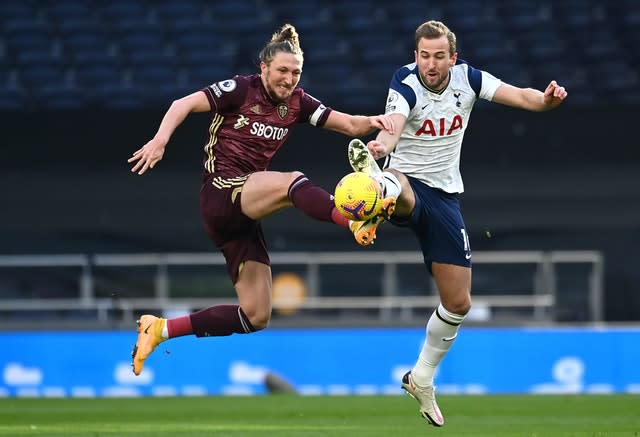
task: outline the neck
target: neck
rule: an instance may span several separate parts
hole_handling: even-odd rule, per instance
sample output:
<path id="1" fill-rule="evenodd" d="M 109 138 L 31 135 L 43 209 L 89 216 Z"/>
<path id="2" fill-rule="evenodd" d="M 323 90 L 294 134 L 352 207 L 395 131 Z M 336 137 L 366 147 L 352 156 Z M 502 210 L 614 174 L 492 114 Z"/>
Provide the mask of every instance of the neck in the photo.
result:
<path id="1" fill-rule="evenodd" d="M 428 90 L 433 93 L 438 94 L 442 93 L 447 86 L 450 81 L 451 72 L 449 70 L 448 73 L 447 78 L 443 83 L 443 84 L 439 89 L 435 89 L 428 86 L 425 82 L 420 74 L 418 74 L 421 84 Z"/>

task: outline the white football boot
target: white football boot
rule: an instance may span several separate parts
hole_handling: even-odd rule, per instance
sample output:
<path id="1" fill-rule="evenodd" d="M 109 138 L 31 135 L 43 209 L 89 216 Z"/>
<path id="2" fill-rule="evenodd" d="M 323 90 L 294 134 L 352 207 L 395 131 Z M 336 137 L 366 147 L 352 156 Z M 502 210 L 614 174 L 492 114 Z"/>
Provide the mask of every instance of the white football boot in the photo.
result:
<path id="1" fill-rule="evenodd" d="M 383 177 L 382 172 L 373 156 L 372 156 L 367 147 L 360 139 L 352 139 L 348 146 L 348 158 L 352 169 L 356 172 L 363 172 L 368 174 L 380 182 Z"/>
<path id="2" fill-rule="evenodd" d="M 363 172 L 374 178 L 381 185 L 383 196 L 383 206 L 380 215 L 387 220 L 391 217 L 395 209 L 396 197 L 387 197 L 386 183 L 384 175 L 373 156 L 366 145 L 360 139 L 352 139 L 348 146 L 348 158 L 352 169 L 356 172 Z"/>
<path id="3" fill-rule="evenodd" d="M 402 388 L 420 404 L 420 414 L 428 423 L 437 427 L 443 426 L 445 422 L 444 418 L 436 402 L 435 395 L 435 387 L 431 385 L 423 387 L 418 386 L 414 383 L 411 372 L 407 372 L 402 379 Z"/>

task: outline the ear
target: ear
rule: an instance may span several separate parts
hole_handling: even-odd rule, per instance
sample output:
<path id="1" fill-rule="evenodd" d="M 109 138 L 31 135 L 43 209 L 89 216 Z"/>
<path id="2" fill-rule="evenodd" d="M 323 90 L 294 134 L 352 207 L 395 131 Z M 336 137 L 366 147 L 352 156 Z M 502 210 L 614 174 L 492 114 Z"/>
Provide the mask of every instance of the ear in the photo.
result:
<path id="1" fill-rule="evenodd" d="M 450 59 L 450 66 L 452 67 L 456 65 L 458 53 L 456 51 Z"/>

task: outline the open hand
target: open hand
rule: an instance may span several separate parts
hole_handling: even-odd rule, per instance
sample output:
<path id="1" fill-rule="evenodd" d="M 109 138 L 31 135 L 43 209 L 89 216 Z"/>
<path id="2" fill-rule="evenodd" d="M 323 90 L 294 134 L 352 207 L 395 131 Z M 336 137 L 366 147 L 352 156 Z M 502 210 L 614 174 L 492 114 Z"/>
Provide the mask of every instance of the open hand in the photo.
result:
<path id="1" fill-rule="evenodd" d="M 377 115 L 375 116 L 371 116 L 370 119 L 371 125 L 377 129 L 389 131 L 388 132 L 393 135 L 395 127 L 394 123 L 390 116 L 384 115 Z"/>
<path id="2" fill-rule="evenodd" d="M 152 169 L 163 157 L 165 149 L 166 143 L 155 137 L 148 142 L 141 148 L 133 153 L 133 155 L 126 161 L 129 163 L 135 162 L 135 165 L 132 167 L 131 172 L 136 172 L 140 175 L 144 174 L 148 169 Z"/>

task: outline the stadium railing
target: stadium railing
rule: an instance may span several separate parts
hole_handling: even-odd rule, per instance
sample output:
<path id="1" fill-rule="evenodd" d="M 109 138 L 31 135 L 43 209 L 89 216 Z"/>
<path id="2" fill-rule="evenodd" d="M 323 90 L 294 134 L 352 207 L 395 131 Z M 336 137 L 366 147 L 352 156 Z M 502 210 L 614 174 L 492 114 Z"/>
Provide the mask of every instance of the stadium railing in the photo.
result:
<path id="1" fill-rule="evenodd" d="M 219 304 L 233 303 L 237 301 L 226 272 L 223 255 L 206 253 L 146 253 L 142 254 L 12 255 L 0 256 L 0 329 L 27 329 L 44 324 L 63 327 L 129 328 L 140 314 L 147 312 L 160 313 L 169 316 Z M 401 325 L 424 324 L 425 310 L 438 306 L 436 290 L 424 267 L 421 253 L 416 251 L 392 252 L 283 252 L 270 254 L 274 273 L 273 326 L 306 325 Z M 473 311 L 468 319 L 481 323 L 552 323 L 564 321 L 603 322 L 603 295 L 604 259 L 599 251 L 474 251 Z M 564 279 L 560 273 L 562 265 L 585 265 L 587 269 Z M 583 316 L 566 316 L 567 308 L 574 313 L 576 302 L 584 302 Z"/>

